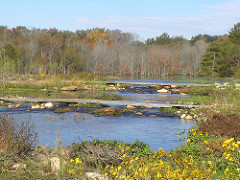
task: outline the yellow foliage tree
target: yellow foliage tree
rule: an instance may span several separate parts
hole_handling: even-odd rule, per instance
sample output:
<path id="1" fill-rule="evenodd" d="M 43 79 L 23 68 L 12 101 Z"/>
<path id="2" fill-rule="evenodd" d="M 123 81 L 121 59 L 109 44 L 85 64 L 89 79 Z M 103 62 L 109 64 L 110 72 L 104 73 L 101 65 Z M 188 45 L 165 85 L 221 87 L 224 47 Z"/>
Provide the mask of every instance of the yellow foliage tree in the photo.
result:
<path id="1" fill-rule="evenodd" d="M 94 46 L 100 41 L 102 41 L 104 43 L 109 44 L 107 45 L 112 46 L 113 44 L 113 37 L 108 33 L 103 30 L 105 29 L 95 29 L 91 31 L 87 36 L 87 38 L 89 42 L 92 45 L 90 46 Z"/>

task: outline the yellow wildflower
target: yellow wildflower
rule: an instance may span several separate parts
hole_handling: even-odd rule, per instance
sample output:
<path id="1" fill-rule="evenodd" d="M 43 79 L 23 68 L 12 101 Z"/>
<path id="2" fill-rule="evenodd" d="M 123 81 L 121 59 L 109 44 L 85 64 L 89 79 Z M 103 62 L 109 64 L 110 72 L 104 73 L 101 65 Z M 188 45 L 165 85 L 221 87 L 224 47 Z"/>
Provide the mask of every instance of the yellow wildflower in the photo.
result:
<path id="1" fill-rule="evenodd" d="M 75 161 L 76 164 L 81 164 L 82 162 L 83 161 L 78 158 L 76 158 Z"/>
<path id="2" fill-rule="evenodd" d="M 207 142 L 206 140 L 202 143 L 207 144 L 208 144 L 208 140 Z"/>
<path id="3" fill-rule="evenodd" d="M 75 174 L 75 170 L 73 169 L 69 169 L 68 172 L 70 174 Z"/>

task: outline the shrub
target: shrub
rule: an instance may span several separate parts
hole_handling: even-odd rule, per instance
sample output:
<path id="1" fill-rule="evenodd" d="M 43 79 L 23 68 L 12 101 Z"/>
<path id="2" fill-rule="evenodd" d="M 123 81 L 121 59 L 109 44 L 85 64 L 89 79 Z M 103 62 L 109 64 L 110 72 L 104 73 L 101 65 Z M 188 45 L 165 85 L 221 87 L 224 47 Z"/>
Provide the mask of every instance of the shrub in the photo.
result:
<path id="1" fill-rule="evenodd" d="M 13 153 L 17 155 L 27 155 L 30 151 L 34 143 L 36 142 L 37 134 L 33 129 L 33 128 L 30 123 L 30 121 L 22 122 L 20 125 L 15 122 L 14 119 L 7 114 L 4 114 L 0 115 L 0 149 L 7 153 Z"/>
<path id="2" fill-rule="evenodd" d="M 133 156 L 144 157 L 152 156 L 154 153 L 154 151 L 150 149 L 148 145 L 141 141 L 137 140 L 133 143 L 124 143 L 120 140 L 104 140 L 102 141 L 97 139 L 93 139 L 93 141 L 84 141 L 80 143 L 76 143 L 72 144 L 71 148 L 72 150 L 72 157 L 76 158 L 77 157 L 81 158 L 85 163 L 93 165 L 98 165 L 96 164 L 101 163 L 105 165 L 109 164 L 113 165 L 117 165 L 121 163 L 121 161 L 122 161 L 120 157 L 126 154 Z"/>

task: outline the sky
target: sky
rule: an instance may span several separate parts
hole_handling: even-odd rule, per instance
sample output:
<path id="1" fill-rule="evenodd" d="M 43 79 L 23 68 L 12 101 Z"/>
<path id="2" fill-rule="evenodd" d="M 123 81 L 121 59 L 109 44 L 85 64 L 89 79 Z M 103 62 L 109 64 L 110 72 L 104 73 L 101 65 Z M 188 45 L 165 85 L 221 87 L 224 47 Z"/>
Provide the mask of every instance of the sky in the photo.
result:
<path id="1" fill-rule="evenodd" d="M 240 0 L 0 0 L 0 26 L 7 26 L 9 29 L 17 26 L 25 26 L 28 28 L 56 28 L 60 30 L 67 30 L 75 32 L 77 30 L 84 30 L 92 28 L 103 28 L 113 30 L 118 29 L 124 32 L 132 33 L 140 40 L 144 40 L 158 36 L 165 32 L 172 36 L 182 36 L 189 39 L 193 36 L 200 34 L 219 35 L 227 34 L 234 24 L 240 22 Z"/>

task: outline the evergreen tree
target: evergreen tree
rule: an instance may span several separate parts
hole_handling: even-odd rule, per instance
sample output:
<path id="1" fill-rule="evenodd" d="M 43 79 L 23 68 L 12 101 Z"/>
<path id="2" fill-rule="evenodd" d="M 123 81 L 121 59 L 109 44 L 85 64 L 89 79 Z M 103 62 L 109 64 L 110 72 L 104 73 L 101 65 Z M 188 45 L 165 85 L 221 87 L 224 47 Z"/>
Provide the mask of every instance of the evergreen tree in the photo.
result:
<path id="1" fill-rule="evenodd" d="M 238 24 L 235 24 L 233 28 L 229 31 L 229 37 L 232 42 L 233 43 L 239 45 L 240 45 L 240 23 L 236 23 Z"/>

